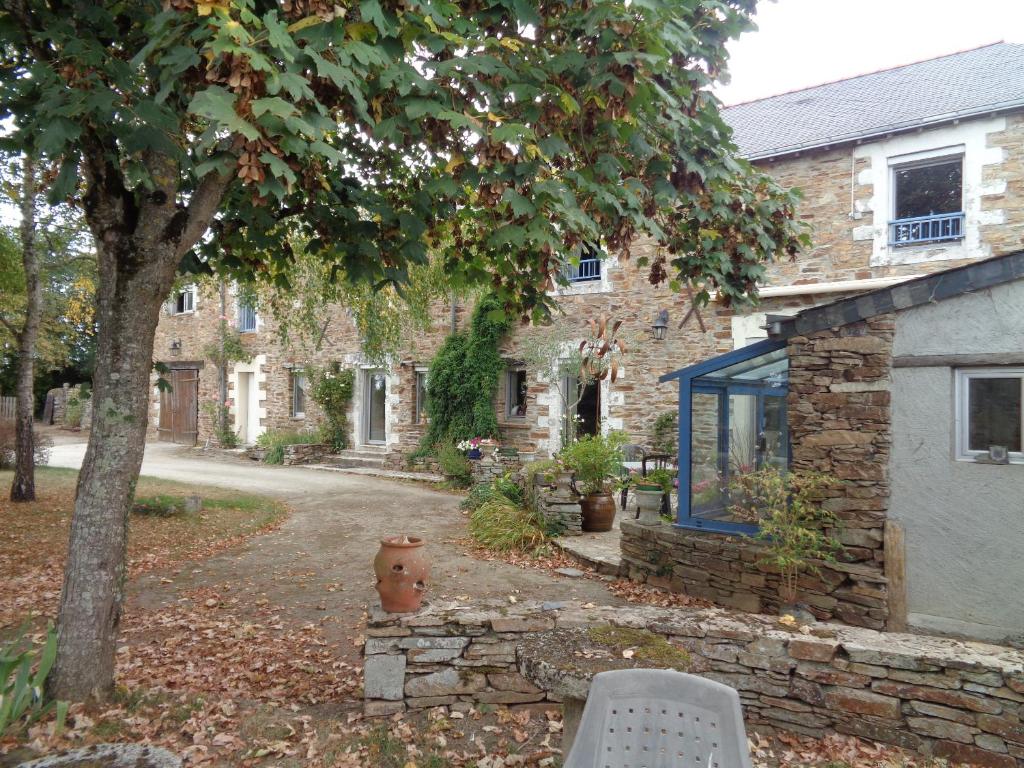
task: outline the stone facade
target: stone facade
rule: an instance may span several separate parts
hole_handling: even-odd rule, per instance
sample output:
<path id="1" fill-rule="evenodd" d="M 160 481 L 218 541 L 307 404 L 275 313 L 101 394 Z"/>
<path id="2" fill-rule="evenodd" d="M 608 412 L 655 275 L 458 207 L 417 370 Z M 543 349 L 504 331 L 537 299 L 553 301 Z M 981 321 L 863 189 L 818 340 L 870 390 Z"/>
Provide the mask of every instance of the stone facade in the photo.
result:
<path id="1" fill-rule="evenodd" d="M 732 309 L 715 302 L 693 314 L 689 297 L 652 284 L 636 261 L 655 252 L 649 241 L 635 243 L 631 260 L 611 256 L 602 263 L 602 279 L 557 290 L 567 345 L 580 342 L 591 319 L 607 316 L 622 321 L 621 335 L 633 342 L 615 383 L 601 383 L 599 411 L 602 429 L 624 429 L 633 443 L 648 444 L 656 416 L 676 407 L 676 385 L 658 383 L 661 375 L 763 337 L 764 313 L 789 314 L 857 290 L 857 285 L 834 283 L 922 274 L 1021 247 L 1024 224 L 1024 114 L 1010 114 L 996 119 L 963 121 L 958 125 L 919 131 L 901 144 L 878 142 L 815 151 L 758 162 L 782 184 L 799 188 L 804 195 L 798 213 L 810 229 L 813 246 L 794 260 L 769 265 L 765 296 L 756 311 Z M 976 211 L 970 247 L 919 248 L 878 255 L 878 243 L 890 204 L 883 180 L 888 172 L 887 153 L 960 145 L 969 148 L 965 160 L 979 180 L 964 187 L 966 206 Z M 362 443 L 360 412 L 365 366 L 360 354 L 358 332 L 340 306 L 328 322 L 322 349 L 309 356 L 290 351 L 278 339 L 272 318 L 262 318 L 255 333 L 245 334 L 246 344 L 259 356 L 258 371 L 263 377 L 257 417 L 260 429 L 311 429 L 319 419 L 311 403 L 302 419 L 291 416 L 290 375 L 297 365 L 337 362 L 360 371 L 353 413 L 353 445 Z M 414 420 L 417 370 L 423 371 L 451 326 L 450 307 L 439 303 L 432 330 L 415 339 L 388 370 L 387 439 L 383 447 L 389 463 L 400 466 L 419 443 L 424 426 Z M 505 379 L 494 398 L 504 443 L 546 456 L 560 447 L 564 413 L 557 382 L 544 381 L 528 369 L 526 414 L 509 415 Z M 203 360 L 203 348 L 216 338 L 219 301 L 214 288 L 203 289 L 192 314 L 164 316 L 157 331 L 156 356 L 161 360 Z M 521 364 L 523 341 L 537 330 L 518 326 L 501 347 L 511 369 Z M 216 369 L 208 366 L 200 372 L 200 402 L 211 402 L 217 399 Z M 669 328 L 665 341 L 653 341 L 650 327 L 660 309 L 669 310 Z M 211 436 L 209 415 L 200 412 L 200 443 Z M 464 327 L 470 307 L 456 306 L 457 327 Z M 238 308 L 229 296 L 226 315 L 233 321 Z M 808 284 L 829 284 L 817 293 L 806 293 Z M 168 353 L 171 340 L 181 341 L 173 357 Z"/>
<path id="2" fill-rule="evenodd" d="M 523 704 L 557 699 L 531 671 L 535 662 L 516 650 L 531 635 L 559 627 L 620 626 L 647 630 L 690 654 L 687 671 L 727 684 L 739 691 L 748 730 L 783 730 L 819 736 L 833 730 L 972 765 L 1012 768 L 1024 767 L 1024 652 L 999 646 L 825 624 L 794 631 L 782 626 L 774 617 L 729 613 L 719 609 L 687 610 L 646 607 L 583 607 L 575 603 L 526 603 L 510 606 L 495 602 L 477 605 L 447 603 L 427 606 L 417 614 L 388 614 L 371 609 L 365 642 L 365 712 L 373 716 L 432 706 L 463 708 L 482 703 Z M 573 649 L 566 649 L 565 675 L 573 674 Z"/>

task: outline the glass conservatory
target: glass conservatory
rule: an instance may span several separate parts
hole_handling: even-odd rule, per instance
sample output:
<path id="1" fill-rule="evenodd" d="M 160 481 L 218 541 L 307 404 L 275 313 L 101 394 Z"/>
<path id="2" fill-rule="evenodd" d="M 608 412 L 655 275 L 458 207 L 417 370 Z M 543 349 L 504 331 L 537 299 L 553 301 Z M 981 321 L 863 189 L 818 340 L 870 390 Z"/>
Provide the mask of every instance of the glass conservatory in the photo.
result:
<path id="1" fill-rule="evenodd" d="M 679 497 L 677 526 L 728 532 L 748 532 L 756 530 L 756 524 L 732 499 L 744 476 L 768 468 L 788 470 L 790 452 L 786 405 L 788 390 L 788 360 L 784 341 L 765 340 L 661 377 L 661 381 L 677 380 L 679 387 Z"/>

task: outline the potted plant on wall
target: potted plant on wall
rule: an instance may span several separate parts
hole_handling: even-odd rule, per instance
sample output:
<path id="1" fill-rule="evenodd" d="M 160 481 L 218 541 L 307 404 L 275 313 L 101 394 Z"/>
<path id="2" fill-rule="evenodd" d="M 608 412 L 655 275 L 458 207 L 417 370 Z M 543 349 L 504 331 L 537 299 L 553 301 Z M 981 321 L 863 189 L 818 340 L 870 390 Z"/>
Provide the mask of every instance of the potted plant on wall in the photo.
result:
<path id="1" fill-rule="evenodd" d="M 615 505 L 612 493 L 616 481 L 619 476 L 623 460 L 623 447 L 628 439 L 624 432 L 613 432 L 606 436 L 597 435 L 583 437 L 563 450 L 560 457 L 564 465 L 574 472 L 574 486 L 580 497 L 583 530 L 590 532 L 610 531 L 614 519 Z"/>
<path id="2" fill-rule="evenodd" d="M 467 459 L 474 460 L 479 460 L 482 456 L 481 444 L 483 439 L 475 437 L 468 440 L 464 440 L 459 442 L 456 447 L 465 454 Z"/>
<path id="3" fill-rule="evenodd" d="M 670 469 L 658 469 L 651 472 L 646 476 L 636 478 L 634 482 L 634 490 L 639 510 L 638 523 L 644 525 L 657 525 L 661 523 L 661 512 L 664 496 L 672 492 L 675 475 Z"/>
<path id="4" fill-rule="evenodd" d="M 828 475 L 812 472 L 789 472 L 770 467 L 740 476 L 730 484 L 731 509 L 738 518 L 758 523 L 759 529 L 754 537 L 764 543 L 762 564 L 774 567 L 780 573 L 780 596 L 783 602 L 779 610 L 780 615 L 813 620 L 813 614 L 798 603 L 798 580 L 801 573 L 820 574 L 819 562 L 835 562 L 835 557 L 844 547 L 833 534 L 838 529 L 839 521 L 833 513 L 823 507 L 821 503 L 826 491 L 837 486 L 839 481 Z"/>

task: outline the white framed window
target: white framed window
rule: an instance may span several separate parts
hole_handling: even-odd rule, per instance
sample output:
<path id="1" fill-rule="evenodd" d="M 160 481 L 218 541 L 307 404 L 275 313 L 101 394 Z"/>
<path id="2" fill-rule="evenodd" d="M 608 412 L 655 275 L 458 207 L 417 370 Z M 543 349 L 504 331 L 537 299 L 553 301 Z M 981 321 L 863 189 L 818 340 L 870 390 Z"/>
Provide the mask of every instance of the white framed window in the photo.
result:
<path id="1" fill-rule="evenodd" d="M 427 373 L 427 369 L 415 369 L 415 386 L 414 399 L 413 424 L 419 424 L 424 422 L 426 418 L 426 413 Z"/>
<path id="2" fill-rule="evenodd" d="M 956 456 L 958 460 L 972 461 L 979 457 L 989 456 L 991 447 L 993 455 L 1005 449 L 1011 463 L 1024 463 L 1024 367 L 963 368 L 956 371 L 955 393 L 956 403 Z"/>
<path id="3" fill-rule="evenodd" d="M 195 312 L 196 294 L 196 288 L 193 284 L 185 287 L 176 293 L 172 300 L 172 314 L 185 314 Z"/>
<path id="4" fill-rule="evenodd" d="M 302 370 L 294 369 L 291 373 L 291 414 L 292 418 L 304 418 L 305 414 L 306 382 L 306 376 Z"/>
<path id="5" fill-rule="evenodd" d="M 523 418 L 527 415 L 528 399 L 528 392 L 527 373 L 525 369 L 516 367 L 506 371 L 506 400 L 505 415 L 509 418 Z"/>
<path id="6" fill-rule="evenodd" d="M 890 165 L 892 194 L 889 233 L 889 243 L 895 247 L 937 243 L 960 240 L 964 238 L 963 151 Z"/>
<path id="7" fill-rule="evenodd" d="M 238 320 L 238 331 L 241 333 L 249 333 L 256 332 L 258 323 L 256 308 L 252 302 L 245 298 L 240 298 L 238 302 L 237 312 Z"/>

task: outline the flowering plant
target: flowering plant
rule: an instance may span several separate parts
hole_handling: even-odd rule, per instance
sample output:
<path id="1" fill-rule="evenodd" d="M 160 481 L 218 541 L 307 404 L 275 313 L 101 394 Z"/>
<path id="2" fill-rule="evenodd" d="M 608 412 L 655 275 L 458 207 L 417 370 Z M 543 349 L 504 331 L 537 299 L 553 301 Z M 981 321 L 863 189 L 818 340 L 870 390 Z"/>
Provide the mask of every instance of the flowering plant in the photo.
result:
<path id="1" fill-rule="evenodd" d="M 478 437 L 475 437 L 468 440 L 463 440 L 456 444 L 456 448 L 463 453 L 479 448 L 482 442 L 482 438 Z"/>

